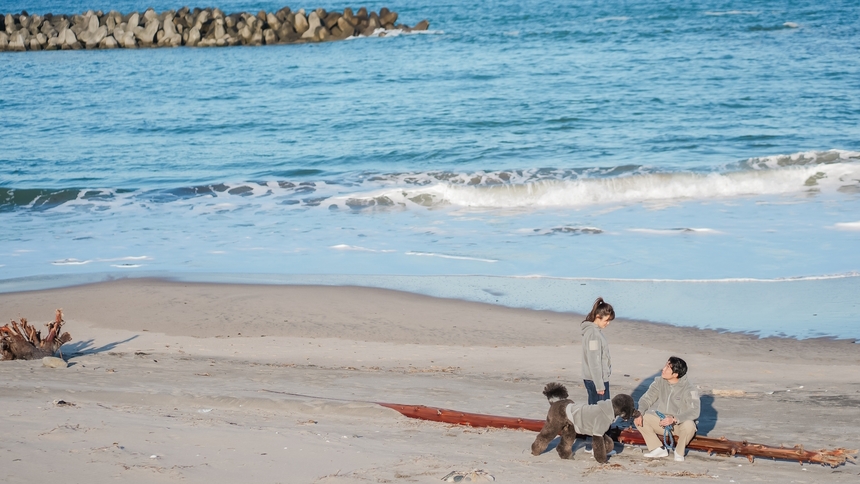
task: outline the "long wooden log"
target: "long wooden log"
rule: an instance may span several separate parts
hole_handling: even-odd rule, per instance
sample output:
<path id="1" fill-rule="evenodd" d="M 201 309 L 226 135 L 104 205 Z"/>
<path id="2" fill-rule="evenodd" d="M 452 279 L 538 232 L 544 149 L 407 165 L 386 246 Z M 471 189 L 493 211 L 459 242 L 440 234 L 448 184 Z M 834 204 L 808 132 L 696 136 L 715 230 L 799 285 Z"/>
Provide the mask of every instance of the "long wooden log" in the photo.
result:
<path id="1" fill-rule="evenodd" d="M 420 405 L 407 405 L 377 402 L 379 405 L 396 410 L 407 417 L 418 419 L 435 421 L 460 425 L 466 425 L 476 427 L 486 427 L 516 429 L 523 429 L 538 432 L 543 428 L 544 420 L 525 419 L 521 418 L 469 413 Z"/>
<path id="2" fill-rule="evenodd" d="M 783 460 L 793 460 L 801 463 L 805 462 L 816 463 L 833 467 L 843 464 L 848 460 L 854 462 L 858 450 L 852 450 L 840 448 L 830 450 L 822 449 L 815 451 L 805 450 L 801 444 L 787 449 L 785 446 L 776 447 L 744 441 L 736 441 L 730 440 L 725 437 L 715 438 L 700 436 L 696 436 L 687 447 L 692 449 L 726 455 L 745 455 L 752 463 L 755 457 L 765 457 Z M 628 428 L 621 432 L 618 441 L 623 443 L 641 445 L 646 444 L 639 430 Z"/>
<path id="3" fill-rule="evenodd" d="M 735 441 L 724 438 L 713 438 L 697 436 L 687 445 L 688 449 L 704 451 L 709 454 L 738 455 L 746 456 L 751 462 L 758 457 L 814 463 L 836 467 L 848 461 L 854 462 L 858 451 L 843 448 L 831 449 L 823 449 L 815 451 L 804 450 L 802 444 L 792 448 L 776 447 L 744 441 Z M 486 427 L 528 430 L 538 432 L 543 428 L 544 420 L 530 419 L 471 413 L 420 405 L 409 405 L 375 402 L 379 405 L 396 410 L 402 414 L 411 418 L 478 427 Z M 645 445 L 644 439 L 638 430 L 629 428 L 621 432 L 616 440 L 626 444 Z"/>

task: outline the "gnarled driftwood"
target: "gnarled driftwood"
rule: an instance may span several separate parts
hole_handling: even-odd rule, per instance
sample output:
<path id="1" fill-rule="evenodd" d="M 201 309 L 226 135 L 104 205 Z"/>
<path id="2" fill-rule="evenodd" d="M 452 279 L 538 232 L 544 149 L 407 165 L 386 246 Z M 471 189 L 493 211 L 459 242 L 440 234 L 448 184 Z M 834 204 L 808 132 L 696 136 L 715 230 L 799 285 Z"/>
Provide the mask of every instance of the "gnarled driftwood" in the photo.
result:
<path id="1" fill-rule="evenodd" d="M 27 322 L 26 318 L 21 318 L 19 323 L 13 320 L 0 328 L 0 354 L 3 360 L 12 360 L 16 359 L 31 360 L 54 355 L 64 343 L 71 341 L 71 335 L 67 332 L 59 334 L 64 322 L 61 309 L 56 309 L 55 321 L 45 324 L 48 328 L 48 334 L 45 339 L 41 339 L 41 332 Z"/>

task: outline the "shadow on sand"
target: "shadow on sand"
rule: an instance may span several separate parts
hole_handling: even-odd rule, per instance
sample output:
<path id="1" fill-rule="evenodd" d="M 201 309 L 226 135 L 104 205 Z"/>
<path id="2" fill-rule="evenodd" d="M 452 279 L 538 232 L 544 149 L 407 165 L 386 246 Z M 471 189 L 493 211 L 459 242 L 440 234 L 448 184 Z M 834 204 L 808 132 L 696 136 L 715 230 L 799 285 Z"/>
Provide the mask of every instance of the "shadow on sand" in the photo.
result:
<path id="1" fill-rule="evenodd" d="M 136 339 L 139 335 L 135 335 L 124 340 L 106 344 L 99 347 L 93 347 L 93 339 L 66 344 L 61 347 L 62 353 L 69 359 L 80 356 L 110 351 L 120 345 Z"/>

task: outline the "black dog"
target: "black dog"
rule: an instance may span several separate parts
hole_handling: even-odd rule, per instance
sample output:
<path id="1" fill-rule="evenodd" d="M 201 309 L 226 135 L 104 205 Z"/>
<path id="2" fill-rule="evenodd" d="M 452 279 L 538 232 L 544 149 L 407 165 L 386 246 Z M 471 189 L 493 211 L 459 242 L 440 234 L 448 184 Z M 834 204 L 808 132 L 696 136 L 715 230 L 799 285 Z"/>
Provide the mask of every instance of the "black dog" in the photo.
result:
<path id="1" fill-rule="evenodd" d="M 592 419 L 585 425 L 589 426 L 598 425 L 601 429 L 592 428 L 588 433 L 593 435 L 592 444 L 594 457 L 597 462 L 604 463 L 608 461 L 607 454 L 614 448 L 614 442 L 606 433 L 611 423 L 606 424 L 607 419 L 604 418 L 599 422 L 592 417 L 600 412 L 609 410 L 597 407 L 611 405 L 614 416 L 627 420 L 634 418 L 635 410 L 632 396 L 625 394 L 619 394 L 612 398 L 611 402 L 600 402 L 595 405 L 588 406 L 582 405 L 576 406 L 572 400 L 568 399 L 568 393 L 564 385 L 557 383 L 550 383 L 545 386 L 543 393 L 550 402 L 550 408 L 548 412 L 546 422 L 531 447 L 533 456 L 541 454 L 556 435 L 561 435 L 561 441 L 557 447 L 557 452 L 562 459 L 569 459 L 573 457 L 572 447 L 577 436 L 577 429 L 573 421 L 569 418 L 569 414 L 574 414 L 582 412 L 584 406 L 590 408 L 579 418 Z"/>

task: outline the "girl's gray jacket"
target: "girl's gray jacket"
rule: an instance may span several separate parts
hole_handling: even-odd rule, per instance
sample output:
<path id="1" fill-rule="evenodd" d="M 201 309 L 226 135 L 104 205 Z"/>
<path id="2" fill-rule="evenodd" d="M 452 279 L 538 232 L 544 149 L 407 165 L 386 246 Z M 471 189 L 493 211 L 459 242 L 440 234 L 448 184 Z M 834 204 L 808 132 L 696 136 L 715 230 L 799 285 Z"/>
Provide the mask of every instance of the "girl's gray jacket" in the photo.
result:
<path id="1" fill-rule="evenodd" d="M 661 411 L 666 416 L 672 415 L 680 422 L 699 419 L 700 413 L 700 399 L 697 391 L 684 374 L 673 386 L 660 376 L 656 377 L 654 381 L 638 402 L 638 408 L 641 413 Z"/>
<path id="2" fill-rule="evenodd" d="M 608 382 L 611 374 L 611 360 L 607 341 L 599 327 L 594 322 L 584 321 L 581 324 L 583 350 L 582 353 L 582 375 L 584 380 L 589 380 L 594 381 L 598 390 L 603 390 L 603 382 Z"/>

